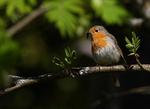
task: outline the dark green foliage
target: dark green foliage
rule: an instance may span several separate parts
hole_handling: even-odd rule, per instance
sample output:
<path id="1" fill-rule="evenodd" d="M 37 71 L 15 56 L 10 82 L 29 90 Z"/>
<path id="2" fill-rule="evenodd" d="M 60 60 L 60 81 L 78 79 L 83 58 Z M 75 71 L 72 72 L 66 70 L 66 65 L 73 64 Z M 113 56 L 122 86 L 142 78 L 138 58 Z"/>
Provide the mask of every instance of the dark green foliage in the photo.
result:
<path id="1" fill-rule="evenodd" d="M 65 66 L 63 61 L 61 61 L 61 59 L 57 57 L 54 56 L 52 62 L 56 65 L 62 68 L 64 68 L 64 66 Z"/>
<path id="2" fill-rule="evenodd" d="M 0 88 L 3 87 L 3 86 L 8 84 L 8 82 L 6 76 L 7 75 L 11 72 L 8 72 L 12 70 L 10 69 L 14 69 L 15 65 L 16 66 L 21 55 L 20 54 L 20 49 L 18 44 L 9 37 L 8 36 L 4 31 L 0 31 Z"/>
<path id="3" fill-rule="evenodd" d="M 129 56 L 137 54 L 135 55 L 139 55 L 137 53 L 138 48 L 139 50 L 140 45 L 140 41 L 139 36 L 138 38 L 134 32 L 132 32 L 132 36 L 131 41 L 126 37 L 125 38 L 126 44 L 127 42 L 126 46 L 129 50 L 130 52 Z"/>
<path id="4" fill-rule="evenodd" d="M 17 20 L 23 15 L 28 13 L 32 11 L 32 6 L 36 4 L 36 0 L 0 0 L 0 6 L 6 6 L 6 15 L 8 16 L 13 20 Z"/>
<path id="5" fill-rule="evenodd" d="M 7 67 L 7 69 L 9 68 L 13 68 L 14 64 L 15 66 L 17 62 L 19 57 L 20 53 L 19 45 L 14 41 L 7 36 L 5 32 L 1 31 L 0 34 L 0 70 L 6 70 Z"/>
<path id="6" fill-rule="evenodd" d="M 99 20 L 103 20 L 105 23 L 110 24 L 123 24 L 129 15 L 125 8 L 120 4 L 119 5 L 119 0 L 93 0 L 89 1 L 79 0 L 44 0 L 41 2 L 41 6 L 48 8 L 48 12 L 45 13 L 45 17 L 47 18 L 49 22 L 54 24 L 56 28 L 60 31 L 62 37 L 76 37 L 83 34 L 85 30 L 84 29 L 89 26 L 93 17 L 93 11 L 96 16 L 100 18 Z M 6 6 L 4 15 L 10 18 L 8 20 L 12 21 L 14 23 L 20 20 L 24 16 L 31 13 L 34 9 L 34 8 L 38 3 L 38 1 L 36 0 L 0 0 L 0 8 Z M 7 19 L 0 17 L 0 28 L 1 26 L 2 25 L 6 25 L 6 21 Z M 91 13 L 88 9 L 92 10 Z"/>
<path id="7" fill-rule="evenodd" d="M 64 52 L 65 50 L 65 55 L 64 60 L 61 60 L 61 59 L 57 57 L 53 57 L 53 58 L 52 62 L 56 65 L 62 68 L 70 67 L 73 62 L 77 57 L 76 55 L 76 51 L 74 50 L 72 50 L 68 47 L 66 48 L 65 48 Z"/>

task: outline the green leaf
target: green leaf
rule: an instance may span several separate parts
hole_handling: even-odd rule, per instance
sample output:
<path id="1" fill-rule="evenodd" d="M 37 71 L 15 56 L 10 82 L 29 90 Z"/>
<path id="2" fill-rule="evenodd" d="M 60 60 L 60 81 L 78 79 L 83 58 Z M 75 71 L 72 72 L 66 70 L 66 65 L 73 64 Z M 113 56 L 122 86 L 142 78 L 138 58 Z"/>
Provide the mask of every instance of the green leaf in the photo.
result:
<path id="1" fill-rule="evenodd" d="M 92 1 L 91 5 L 92 3 L 92 7 L 96 14 L 97 15 L 102 18 L 102 21 L 103 19 L 106 23 L 111 24 L 122 24 L 125 19 L 126 21 L 126 19 L 128 15 L 128 13 L 123 6 L 121 6 L 118 2 L 118 0 L 92 0 L 91 3 Z"/>
<path id="2" fill-rule="evenodd" d="M 5 0 L 0 0 L 0 6 L 1 6 L 5 5 L 7 1 Z"/>
<path id="3" fill-rule="evenodd" d="M 69 58 L 65 58 L 65 60 L 67 64 L 71 64 L 71 60 Z"/>
<path id="4" fill-rule="evenodd" d="M 126 44 L 126 47 L 130 49 L 134 47 L 132 44 Z"/>
<path id="5" fill-rule="evenodd" d="M 140 46 L 140 41 L 139 36 L 138 38 L 134 32 L 132 32 L 132 36 L 131 41 L 126 37 L 125 38 L 126 44 L 127 42 L 126 46 L 129 50 L 131 53 L 132 54 L 136 55 L 134 54 L 138 54 L 136 53 Z"/>
<path id="6" fill-rule="evenodd" d="M 140 46 L 137 46 L 135 49 L 136 53 L 137 51 L 138 50 Z"/>
<path id="7" fill-rule="evenodd" d="M 58 57 L 53 57 L 52 62 L 56 65 L 62 68 L 64 68 L 65 64 L 64 66 L 63 60 L 62 62 Z"/>
<path id="8" fill-rule="evenodd" d="M 67 0 L 69 1 L 65 0 L 68 2 L 64 2 L 64 6 L 66 9 L 67 10 L 73 13 L 83 14 L 84 12 L 83 8 L 81 7 L 83 3 L 82 4 L 82 0 Z"/>
<path id="9" fill-rule="evenodd" d="M 71 65 L 72 61 L 70 58 L 65 58 L 66 63 L 70 65 Z"/>
<path id="10" fill-rule="evenodd" d="M 82 1 L 80 0 L 66 0 L 62 2 L 62 0 L 51 0 L 53 1 L 49 1 L 43 5 L 46 7 L 49 7 L 50 9 L 46 14 L 46 16 L 49 21 L 54 23 L 55 25 L 59 30 L 62 36 L 66 36 L 66 35 L 70 36 L 70 37 L 74 35 L 76 30 L 79 23 L 78 20 L 78 16 L 80 16 L 81 12 L 83 15 L 84 11 L 81 5 L 82 3 Z"/>
<path id="11" fill-rule="evenodd" d="M 77 54 L 75 50 L 73 50 L 72 53 L 72 58 L 75 59 L 77 58 Z"/>
<path id="12" fill-rule="evenodd" d="M 61 58 L 53 57 L 53 58 L 52 62 L 56 65 L 62 67 L 62 68 L 66 67 L 70 67 L 70 66 L 72 63 L 76 58 L 76 51 L 75 50 L 71 50 L 68 46 L 66 49 L 65 47 L 65 51 L 64 49 L 65 53 L 64 62 L 59 59 Z"/>
<path id="13" fill-rule="evenodd" d="M 67 57 L 71 57 L 71 52 L 70 48 L 65 48 L 65 54 Z"/>
<path id="14" fill-rule="evenodd" d="M 125 40 L 127 44 L 131 44 L 130 40 L 126 37 L 125 36 Z"/>
<path id="15" fill-rule="evenodd" d="M 135 41 L 137 45 L 140 45 L 140 40 L 137 36 L 137 39 Z"/>
<path id="16" fill-rule="evenodd" d="M 136 36 L 135 32 L 132 32 L 132 35 L 135 39 L 136 37 Z"/>
<path id="17" fill-rule="evenodd" d="M 32 11 L 32 7 L 35 3 L 36 5 L 36 0 L 15 0 L 17 1 L 11 0 L 5 0 L 6 2 L 5 1 L 6 9 L 6 15 L 10 17 L 11 17 L 12 21 L 16 20 L 25 14 L 30 13 Z"/>

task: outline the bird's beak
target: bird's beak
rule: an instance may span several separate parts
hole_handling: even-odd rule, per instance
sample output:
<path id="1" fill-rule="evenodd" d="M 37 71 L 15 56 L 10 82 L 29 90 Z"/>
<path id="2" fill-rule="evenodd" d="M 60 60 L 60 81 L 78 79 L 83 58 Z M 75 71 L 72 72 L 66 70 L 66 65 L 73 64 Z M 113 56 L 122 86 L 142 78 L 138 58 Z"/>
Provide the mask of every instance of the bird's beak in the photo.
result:
<path id="1" fill-rule="evenodd" d="M 89 32 L 86 33 L 87 39 L 92 37 L 92 34 Z"/>

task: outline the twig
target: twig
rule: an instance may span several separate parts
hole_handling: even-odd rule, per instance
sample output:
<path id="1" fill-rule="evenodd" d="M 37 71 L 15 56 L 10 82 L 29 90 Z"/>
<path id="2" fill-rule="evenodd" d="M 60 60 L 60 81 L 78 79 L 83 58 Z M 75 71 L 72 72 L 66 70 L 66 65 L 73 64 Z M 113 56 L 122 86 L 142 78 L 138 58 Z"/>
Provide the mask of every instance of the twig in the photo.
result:
<path id="1" fill-rule="evenodd" d="M 28 85 L 29 85 L 39 82 L 37 80 L 31 79 L 22 79 L 18 80 L 18 81 L 15 86 L 10 87 L 5 89 L 5 90 L 0 91 L 0 96 L 8 93 L 16 90 Z"/>
<path id="2" fill-rule="evenodd" d="M 23 29 L 26 25 L 30 24 L 33 20 L 40 16 L 44 14 L 48 9 L 47 9 L 42 6 L 41 6 L 35 10 L 30 14 L 24 18 L 14 25 L 7 30 L 7 34 L 8 33 L 10 37 L 14 36 L 16 33 Z"/>
<path id="3" fill-rule="evenodd" d="M 141 63 L 139 59 L 139 55 L 138 54 L 134 54 L 135 58 L 137 63 L 141 69 L 142 70 L 147 70 L 145 69 L 144 68 Z"/>
<path id="4" fill-rule="evenodd" d="M 88 67 L 84 67 L 79 71 L 80 75 L 84 74 L 82 75 L 93 73 L 102 72 L 100 73 L 104 72 L 107 73 L 111 72 L 111 73 L 126 72 L 127 70 L 134 71 L 141 71 L 141 68 L 138 66 L 140 65 L 134 64 L 130 66 L 133 66 L 129 69 L 127 69 L 122 65 L 108 66 L 100 66 Z M 147 71 L 150 72 L 150 64 L 142 64 L 143 68 Z"/>
<path id="5" fill-rule="evenodd" d="M 119 97 L 122 96 L 124 96 L 130 94 L 150 94 L 150 86 L 149 85 L 147 86 L 143 86 L 135 88 L 132 88 L 125 91 L 123 91 L 117 94 Z"/>
<path id="6" fill-rule="evenodd" d="M 0 91 L 0 96 L 3 95 L 8 94 L 6 93 L 11 92 L 18 89 L 22 88 L 22 87 L 37 83 L 43 80 L 48 80 L 61 78 L 68 77 L 77 77 L 81 76 L 80 77 L 91 74 L 102 73 L 116 73 L 120 72 L 124 73 L 128 71 L 126 70 L 133 71 L 142 71 L 140 67 L 138 66 L 140 65 L 130 65 L 132 66 L 131 69 L 124 69 L 126 68 L 122 65 L 118 65 L 114 66 L 101 66 L 85 67 L 79 67 L 73 68 L 69 70 L 64 70 L 58 73 L 48 74 L 40 75 L 36 77 L 29 77 L 27 78 L 14 75 L 8 75 L 9 77 L 7 78 L 11 81 L 12 80 L 14 80 L 12 84 L 16 84 L 13 86 L 9 87 L 4 90 Z M 145 70 L 146 68 L 146 71 L 150 73 L 150 65 L 148 64 L 144 64 L 142 65 Z"/>
<path id="7" fill-rule="evenodd" d="M 43 80 L 56 78 L 57 77 L 63 76 L 63 73 L 60 74 L 58 73 L 54 74 L 53 75 L 51 74 L 46 74 L 40 75 L 36 77 L 30 77 L 26 78 L 28 77 L 24 77 L 13 75 L 8 75 L 8 80 L 11 82 L 13 82 L 11 83 L 16 85 L 12 86 L 0 91 L 0 96 L 4 95 L 8 93 L 16 90 L 21 88 L 25 86 L 31 85 L 39 82 Z"/>

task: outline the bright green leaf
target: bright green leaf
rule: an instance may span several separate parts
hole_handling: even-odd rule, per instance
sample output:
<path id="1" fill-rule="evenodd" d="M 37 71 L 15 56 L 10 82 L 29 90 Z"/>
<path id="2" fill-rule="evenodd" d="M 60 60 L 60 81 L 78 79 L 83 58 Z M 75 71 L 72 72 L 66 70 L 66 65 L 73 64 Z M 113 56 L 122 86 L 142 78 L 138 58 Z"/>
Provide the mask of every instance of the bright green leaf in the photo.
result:
<path id="1" fill-rule="evenodd" d="M 67 64 L 71 64 L 71 60 L 69 58 L 65 58 L 65 60 Z"/>
<path id="2" fill-rule="evenodd" d="M 0 0 L 0 6 L 1 6 L 5 5 L 7 1 L 5 0 Z"/>
<path id="3" fill-rule="evenodd" d="M 132 32 L 132 35 L 135 39 L 136 36 L 135 32 Z"/>
<path id="4" fill-rule="evenodd" d="M 23 15 L 28 13 L 32 11 L 32 7 L 34 3 L 32 3 L 36 1 L 32 0 L 28 0 L 28 2 L 25 0 L 15 0 L 17 1 L 12 0 L 8 0 L 5 2 L 6 8 L 6 12 L 7 16 L 11 17 L 12 21 L 15 20 L 16 20 L 22 16 Z"/>
<path id="5" fill-rule="evenodd" d="M 129 48 L 129 49 L 135 47 L 131 44 L 126 44 L 126 47 Z"/>
<path id="6" fill-rule="evenodd" d="M 68 57 L 70 57 L 71 54 L 70 53 L 69 48 L 65 48 L 65 55 Z"/>
<path id="7" fill-rule="evenodd" d="M 123 6 L 121 6 L 118 2 L 118 0 L 92 0 L 91 2 L 93 10 L 94 10 L 97 15 L 98 16 L 102 18 L 106 23 L 111 24 L 122 24 L 125 19 L 128 15 L 128 13 Z"/>
<path id="8" fill-rule="evenodd" d="M 130 40 L 126 37 L 125 36 L 125 40 L 127 44 L 131 44 Z"/>
<path id="9" fill-rule="evenodd" d="M 81 8 L 82 1 L 80 0 L 64 0 L 66 1 L 56 0 L 57 1 L 52 0 L 52 1 L 47 2 L 47 5 L 45 2 L 44 6 L 47 7 L 49 7 L 50 8 L 48 12 L 47 11 L 46 16 L 49 21 L 54 23 L 55 25 L 59 30 L 62 35 L 62 36 L 66 36 L 66 35 L 70 36 L 70 37 L 74 35 L 76 30 L 79 23 L 78 20 L 78 16 L 81 16 L 79 15 L 84 13 L 84 11 L 82 7 Z"/>
<path id="10" fill-rule="evenodd" d="M 132 32 L 132 36 L 131 41 L 126 37 L 125 38 L 126 44 L 127 42 L 126 46 L 129 50 L 131 53 L 130 55 L 133 54 L 135 55 L 140 46 L 140 41 L 139 36 L 138 38 L 134 32 Z"/>

